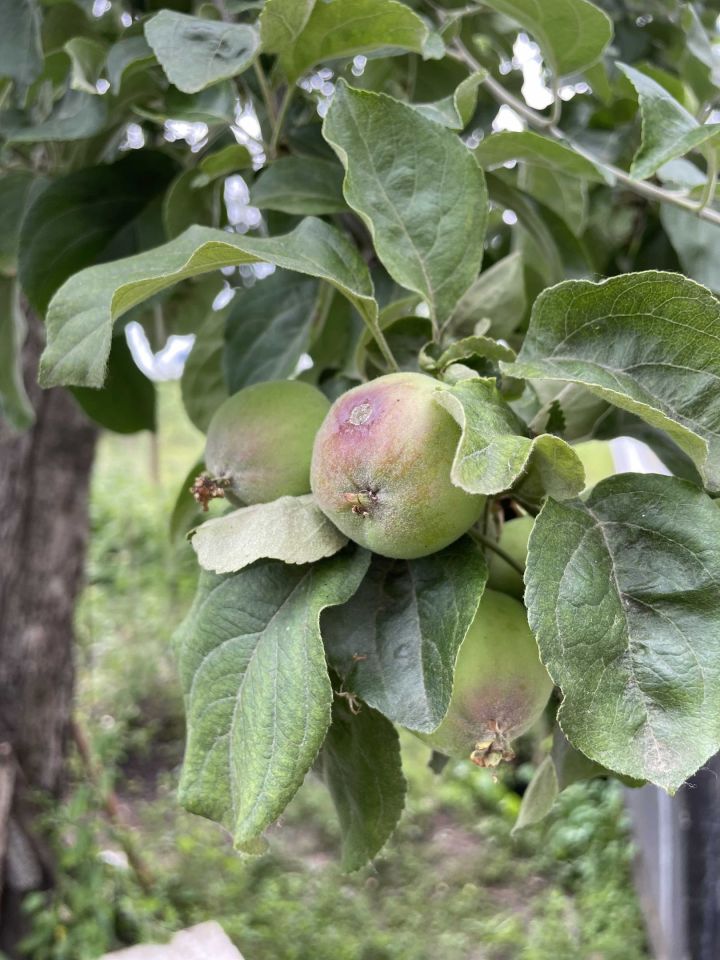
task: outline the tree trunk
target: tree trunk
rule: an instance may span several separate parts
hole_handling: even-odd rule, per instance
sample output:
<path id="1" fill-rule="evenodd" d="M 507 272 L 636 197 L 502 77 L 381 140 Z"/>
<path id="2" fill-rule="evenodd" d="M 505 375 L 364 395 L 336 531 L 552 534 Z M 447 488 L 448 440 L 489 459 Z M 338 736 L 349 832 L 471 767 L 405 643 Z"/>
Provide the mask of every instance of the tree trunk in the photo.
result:
<path id="1" fill-rule="evenodd" d="M 18 436 L 0 419 L 0 950 L 15 958 L 18 940 L 24 933 L 20 904 L 27 891 L 52 887 L 53 865 L 34 822 L 33 793 L 58 798 L 62 787 L 65 750 L 70 726 L 74 678 L 72 649 L 74 604 L 81 580 L 88 528 L 88 487 L 97 433 L 67 390 L 40 391 L 35 377 L 43 338 L 42 326 L 35 316 L 28 315 L 28 334 L 23 353 L 24 376 L 37 421 L 32 429 Z"/>

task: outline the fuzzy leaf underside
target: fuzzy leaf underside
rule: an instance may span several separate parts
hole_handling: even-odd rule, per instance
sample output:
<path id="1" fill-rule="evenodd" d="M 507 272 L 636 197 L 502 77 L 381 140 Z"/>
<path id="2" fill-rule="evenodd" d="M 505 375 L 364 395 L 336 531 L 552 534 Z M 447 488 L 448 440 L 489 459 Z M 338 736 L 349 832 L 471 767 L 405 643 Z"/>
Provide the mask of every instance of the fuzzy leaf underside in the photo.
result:
<path id="1" fill-rule="evenodd" d="M 145 36 L 157 59 L 171 83 L 184 93 L 196 93 L 221 80 L 237 76 L 251 65 L 259 50 L 259 36 L 253 28 L 247 25 L 204 19 L 166 9 L 160 11 L 145 24 Z"/>
<path id="2" fill-rule="evenodd" d="M 248 566 L 261 558 L 277 559 L 287 564 L 301 564 L 312 563 L 335 554 L 347 544 L 347 539 L 325 516 L 315 504 L 312 494 L 298 497 L 286 496 L 270 502 L 245 507 L 220 517 L 212 518 L 195 529 L 191 541 L 202 567 L 216 573 L 234 572 Z"/>
<path id="3" fill-rule="evenodd" d="M 462 381 L 449 389 L 437 392 L 435 399 L 458 423 L 461 434 L 451 473 L 452 482 L 470 493 L 494 495 L 509 489 L 522 477 L 531 472 L 549 495 L 562 500 L 576 495 L 584 488 L 584 470 L 576 454 L 566 442 L 550 434 L 545 434 L 532 439 L 526 436 L 524 424 L 501 398 L 492 379 L 474 378 Z M 514 370 L 513 364 L 503 364 L 508 371 Z"/>

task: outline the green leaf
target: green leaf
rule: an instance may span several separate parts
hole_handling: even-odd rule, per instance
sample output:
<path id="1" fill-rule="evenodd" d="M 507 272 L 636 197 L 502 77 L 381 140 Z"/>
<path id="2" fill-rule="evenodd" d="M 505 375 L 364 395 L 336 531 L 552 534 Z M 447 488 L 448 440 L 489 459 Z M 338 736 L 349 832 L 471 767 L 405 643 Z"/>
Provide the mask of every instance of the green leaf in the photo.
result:
<path id="1" fill-rule="evenodd" d="M 204 569 L 219 573 L 235 572 L 263 558 L 276 559 L 288 564 L 301 564 L 312 563 L 335 554 L 347 544 L 347 539 L 325 516 L 315 504 L 312 493 L 300 497 L 285 496 L 271 502 L 255 504 L 207 521 L 193 531 L 192 542 L 200 564 Z"/>
<path id="2" fill-rule="evenodd" d="M 720 294 L 720 225 L 701 219 L 695 214 L 670 204 L 661 204 L 660 215 L 663 227 L 676 253 L 685 274 L 690 278 Z"/>
<path id="3" fill-rule="evenodd" d="M 461 428 L 461 437 L 451 471 L 452 482 L 470 493 L 493 495 L 508 490 L 529 471 L 539 477 L 546 493 L 559 499 L 576 496 L 584 487 L 584 472 L 581 462 L 570 446 L 558 437 L 546 434 L 530 439 L 526 434 L 526 427 L 501 397 L 493 379 L 475 378 L 459 382 L 449 389 L 437 392 L 434 399 L 449 412 Z M 513 369 L 512 364 L 502 364 L 509 369 Z"/>
<path id="4" fill-rule="evenodd" d="M 364 705 L 354 714 L 342 699 L 336 697 L 332 709 L 332 722 L 317 763 L 318 770 L 327 786 L 336 807 L 342 835 L 342 868 L 347 871 L 357 871 L 378 854 L 397 826 L 404 806 L 406 783 L 402 773 L 399 738 L 393 726 L 379 713 Z"/>
<path id="5" fill-rule="evenodd" d="M 591 182 L 606 183 L 606 177 L 597 165 L 574 151 L 570 146 L 531 131 L 501 131 L 486 138 L 475 148 L 474 152 L 481 166 L 486 169 L 493 169 L 514 160 L 537 165 L 568 176 L 586 179 Z"/>
<path id="6" fill-rule="evenodd" d="M 15 281 L 0 275 L 0 418 L 5 419 L 15 431 L 22 431 L 31 426 L 34 420 L 34 412 L 24 386 L 21 353 L 22 347 L 25 337 L 25 321 L 19 306 Z"/>
<path id="7" fill-rule="evenodd" d="M 718 54 L 717 47 L 710 39 L 709 32 L 705 27 L 693 3 L 686 3 L 681 5 L 680 16 L 680 22 L 685 32 L 687 47 L 685 55 L 688 59 L 692 58 L 700 68 L 701 73 L 705 73 L 706 95 L 713 96 L 716 88 L 720 85 L 720 58 Z"/>
<path id="8" fill-rule="evenodd" d="M 349 603 L 323 614 L 322 631 L 331 665 L 344 679 L 344 689 L 354 694 L 395 722 L 414 730 L 430 732 L 440 724 L 449 705 L 458 650 L 477 611 L 487 577 L 487 569 L 483 555 L 469 538 L 463 538 L 440 552 L 418 560 L 394 561 L 374 555 L 367 577 Z"/>
<path id="9" fill-rule="evenodd" d="M 144 70 L 155 61 L 154 53 L 143 36 L 139 35 L 122 39 L 115 43 L 110 49 L 107 56 L 106 67 L 111 91 L 115 96 L 119 93 L 124 80 L 134 74 Z"/>
<path id="10" fill-rule="evenodd" d="M 206 155 L 199 161 L 196 172 L 196 178 L 193 185 L 197 187 L 205 186 L 217 179 L 234 173 L 240 170 L 252 168 L 252 158 L 246 147 L 238 144 L 231 144 L 215 152 Z"/>
<path id="11" fill-rule="evenodd" d="M 456 303 L 477 276 L 481 263 L 488 208 L 484 176 L 471 154 L 455 134 L 422 116 L 410 107 L 384 95 L 354 90 L 342 81 L 338 86 L 323 126 L 324 136 L 336 151 L 346 170 L 344 193 L 348 204 L 361 215 L 372 235 L 376 251 L 391 276 L 404 287 L 422 295 L 429 305 L 431 318 L 440 325 L 451 315 Z"/>
<path id="12" fill-rule="evenodd" d="M 557 77 L 579 72 L 591 66 L 599 60 L 613 35 L 612 21 L 605 13 L 587 0 L 486 0 L 486 5 L 511 18 L 528 31 L 539 44 L 550 69 Z"/>
<path id="13" fill-rule="evenodd" d="M 123 434 L 129 434 L 144 430 L 154 431 L 156 427 L 156 393 L 154 384 L 142 373 L 135 363 L 125 337 L 122 333 L 113 339 L 109 361 L 107 381 L 101 390 L 78 387 L 71 388 L 73 395 L 88 416 L 106 429 Z"/>
<path id="14" fill-rule="evenodd" d="M 330 722 L 332 694 L 319 627 L 320 612 L 327 607 L 346 602 L 358 586 L 367 567 L 368 555 L 360 550 L 353 555 L 343 554 L 310 566 L 292 566 L 268 560 L 226 577 L 203 573 L 193 606 L 177 633 L 175 642 L 186 702 L 188 729 L 186 752 L 179 790 L 180 802 L 192 812 L 219 821 L 231 831 L 238 849 L 254 851 L 264 829 L 276 819 L 296 792 L 321 747 Z"/>
<path id="15" fill-rule="evenodd" d="M 570 742 L 590 759 L 624 775 L 651 781 L 672 793 L 720 747 L 720 711 L 717 698 L 720 670 L 716 628 L 720 620 L 720 511 L 709 497 L 687 482 L 659 475 L 623 474 L 598 483 L 586 502 L 557 503 L 549 500 L 538 517 L 531 534 L 525 580 L 529 620 L 537 638 L 543 662 L 564 696 L 557 719 Z"/>
<path id="16" fill-rule="evenodd" d="M 330 3 L 318 2 L 312 5 L 303 0 L 268 0 L 261 18 L 261 33 L 264 51 L 278 54 L 282 66 L 290 82 L 294 82 L 318 63 L 368 53 L 377 50 L 408 50 L 421 53 L 429 32 L 425 24 L 407 5 L 393 0 L 334 0 Z"/>
<path id="17" fill-rule="evenodd" d="M 642 140 L 641 145 L 633 160 L 630 171 L 633 177 L 641 180 L 650 177 L 664 164 L 702 146 L 716 148 L 719 141 L 720 124 L 700 124 L 663 86 L 638 70 L 625 64 L 617 63 L 618 68 L 628 77 L 638 94 L 642 123 Z"/>
<path id="18" fill-rule="evenodd" d="M 474 358 L 482 358 L 494 361 L 504 360 L 511 363 L 515 356 L 515 352 L 508 346 L 488 337 L 476 335 L 464 338 L 453 343 L 437 355 L 437 359 L 433 359 L 431 350 L 432 344 L 426 345 L 421 354 L 421 365 L 424 369 L 432 372 L 442 370 L 449 365 L 458 361 Z"/>
<path id="19" fill-rule="evenodd" d="M 315 0 L 266 0 L 259 18 L 261 44 L 263 52 L 279 54 L 287 52 L 294 48 L 313 11 Z"/>
<path id="20" fill-rule="evenodd" d="M 493 203 L 504 209 L 513 211 L 518 216 L 519 224 L 533 242 L 534 248 L 538 255 L 527 261 L 527 265 L 536 269 L 543 279 L 546 286 L 565 278 L 565 265 L 552 232 L 548 227 L 542 212 L 542 208 L 536 201 L 521 190 L 502 179 L 500 174 L 490 174 L 486 175 L 490 198 Z"/>
<path id="21" fill-rule="evenodd" d="M 224 338 L 224 327 L 227 310 L 216 312 L 211 309 L 207 314 L 205 319 L 196 331 L 194 344 L 184 366 L 181 381 L 181 396 L 186 413 L 193 424 L 202 432 L 206 432 L 212 416 L 229 394 L 223 370 Z"/>
<path id="22" fill-rule="evenodd" d="M 172 160 L 158 151 L 133 151 L 114 164 L 86 168 L 56 180 L 40 194 L 25 216 L 20 237 L 19 277 L 24 291 L 37 310 L 44 313 L 52 296 L 68 277 L 87 266 L 107 258 L 107 248 L 166 188 L 176 169 Z"/>
<path id="23" fill-rule="evenodd" d="M 260 37 L 249 25 L 202 19 L 163 9 L 145 24 L 145 36 L 170 82 L 184 93 L 196 93 L 220 81 L 240 74 L 251 65 L 258 53 Z"/>
<path id="24" fill-rule="evenodd" d="M 554 762 L 552 756 L 548 755 L 544 759 L 535 772 L 523 796 L 516 822 L 512 830 L 512 834 L 542 821 L 549 813 L 560 790 Z"/>
<path id="25" fill-rule="evenodd" d="M 568 176 L 563 173 L 535 164 L 524 164 L 519 173 L 519 183 L 525 192 L 534 197 L 561 218 L 575 236 L 582 236 L 587 225 L 588 207 L 588 190 L 586 181 Z"/>
<path id="26" fill-rule="evenodd" d="M 23 219 L 28 209 L 48 184 L 46 177 L 36 177 L 29 171 L 19 170 L 5 172 L 0 179 L 0 216 L 3 228 L 0 232 L 0 273 L 7 272 L 14 273 L 18 255 L 20 231 Z"/>
<path id="27" fill-rule="evenodd" d="M 89 138 L 104 130 L 107 120 L 107 110 L 105 101 L 102 97 L 94 96 L 82 91 L 69 90 L 54 108 L 46 120 L 35 125 L 26 123 L 24 117 L 0 130 L 0 134 L 10 143 L 30 143 L 75 141 Z"/>
<path id="28" fill-rule="evenodd" d="M 219 197 L 216 204 L 213 184 L 198 187 L 196 183 L 198 176 L 196 169 L 192 168 L 181 172 L 170 185 L 163 199 L 162 216 L 165 234 L 168 239 L 176 238 L 193 225 L 220 226 L 220 222 L 213 223 L 213 219 L 220 216 L 221 201 Z"/>
<path id="29" fill-rule="evenodd" d="M 263 261 L 327 280 L 355 305 L 368 323 L 374 323 L 377 315 L 372 284 L 366 265 L 348 238 L 324 222 L 307 217 L 288 235 L 271 238 L 241 236 L 205 227 L 192 227 L 175 240 L 146 253 L 84 270 L 71 277 L 58 292 L 50 306 L 47 318 L 48 344 L 41 360 L 41 380 L 44 386 L 63 384 L 98 386 L 102 385 L 114 320 L 132 307 L 180 280 L 224 267 Z"/>
<path id="30" fill-rule="evenodd" d="M 86 37 L 79 36 L 71 38 L 65 45 L 63 49 L 69 56 L 71 63 L 70 85 L 72 89 L 83 91 L 91 95 L 98 95 L 96 83 L 105 64 L 107 51 L 106 46 L 98 41 Z"/>
<path id="31" fill-rule="evenodd" d="M 476 109 L 479 87 L 487 77 L 487 71 L 482 70 L 474 73 L 464 79 L 452 94 L 435 102 L 411 105 L 425 117 L 451 129 L 461 131 L 468 125 L 474 114 Z"/>
<path id="32" fill-rule="evenodd" d="M 41 74 L 43 66 L 43 57 L 40 34 L 40 29 L 42 16 L 37 0 L 0 0 L 0 76 L 13 78 L 20 87 L 27 87 Z"/>
<path id="33" fill-rule="evenodd" d="M 505 338 L 511 335 L 524 319 L 527 307 L 527 302 L 522 253 L 514 252 L 500 260 L 481 274 L 458 302 L 453 312 L 450 324 L 453 331 L 460 334 L 469 334 L 473 332 L 477 324 L 485 320 L 490 320 L 489 330 L 494 337 Z"/>
<path id="34" fill-rule="evenodd" d="M 604 415 L 598 417 L 593 433 L 594 437 L 601 440 L 627 436 L 637 439 L 648 445 L 670 472 L 675 476 L 688 481 L 699 487 L 703 487 L 703 481 L 693 462 L 671 439 L 665 432 L 651 426 L 636 416 L 618 408 L 606 410 Z"/>
<path id="35" fill-rule="evenodd" d="M 567 381 L 580 384 L 607 401 L 666 431 L 696 464 L 710 489 L 720 491 L 720 396 L 716 387 L 720 369 L 720 339 L 716 332 L 720 321 L 720 304 L 705 288 L 678 274 L 651 271 L 615 277 L 597 284 L 589 281 L 566 281 L 544 292 L 535 303 L 527 336 L 515 364 L 500 364 L 509 376 Z"/>
<path id="36" fill-rule="evenodd" d="M 314 317 L 318 288 L 317 281 L 283 270 L 278 271 L 247 289 L 238 289 L 229 312 L 225 327 L 225 346 L 223 357 L 226 378 L 231 394 L 251 384 L 266 380 L 285 379 L 295 372 L 301 355 L 308 349 Z"/>
<path id="37" fill-rule="evenodd" d="M 169 88 L 163 100 L 158 104 L 153 104 L 153 109 L 148 109 L 137 103 L 133 103 L 133 112 L 161 124 L 167 119 L 207 123 L 209 127 L 224 126 L 234 123 L 236 107 L 236 96 L 233 85 L 230 81 L 224 81 L 196 94 L 185 94 L 173 87 Z"/>
<path id="38" fill-rule="evenodd" d="M 315 158 L 285 157 L 274 162 L 254 183 L 251 190 L 251 202 L 260 209 L 270 209 L 297 215 L 313 214 L 318 215 L 344 212 L 348 209 L 343 196 L 343 168 L 336 163 Z"/>

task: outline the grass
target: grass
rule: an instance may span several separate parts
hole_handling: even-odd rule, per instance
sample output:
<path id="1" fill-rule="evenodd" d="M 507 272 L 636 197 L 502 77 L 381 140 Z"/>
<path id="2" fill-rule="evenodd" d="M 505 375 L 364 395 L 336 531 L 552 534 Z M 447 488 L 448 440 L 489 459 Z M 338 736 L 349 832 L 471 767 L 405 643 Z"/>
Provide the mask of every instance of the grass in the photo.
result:
<path id="1" fill-rule="evenodd" d="M 527 764 L 498 779 L 467 763 L 450 763 L 439 778 L 427 768 L 427 748 L 410 736 L 403 736 L 404 764 L 410 796 L 399 830 L 375 863 L 355 875 L 342 875 L 337 865 L 338 832 L 330 800 L 321 784 L 310 776 L 271 836 L 268 854 L 248 861 L 235 854 L 221 828 L 181 811 L 175 799 L 183 736 L 182 701 L 170 650 L 171 633 L 192 598 L 196 569 L 190 546 L 172 547 L 166 527 L 179 482 L 202 450 L 202 438 L 183 417 L 175 384 L 161 386 L 160 437 L 154 447 L 146 435 L 130 438 L 106 436 L 101 443 L 92 490 L 92 535 L 85 592 L 78 610 L 78 714 L 104 770 L 103 786 L 89 784 L 79 766 L 65 805 L 49 814 L 61 859 L 62 879 L 52 902 L 36 894 L 27 903 L 35 921 L 27 949 L 30 960 L 94 960 L 106 950 L 149 939 L 166 940 L 178 927 L 216 918 L 249 960 L 634 960 L 647 958 L 643 925 L 629 875 L 632 855 L 620 787 L 598 781 L 567 789 L 549 820 L 513 839 L 510 833 L 520 801 L 517 791 L 532 773 Z M 124 833 L 112 828 L 100 809 L 105 785 L 113 784 L 153 879 L 145 890 L 123 862 Z"/>

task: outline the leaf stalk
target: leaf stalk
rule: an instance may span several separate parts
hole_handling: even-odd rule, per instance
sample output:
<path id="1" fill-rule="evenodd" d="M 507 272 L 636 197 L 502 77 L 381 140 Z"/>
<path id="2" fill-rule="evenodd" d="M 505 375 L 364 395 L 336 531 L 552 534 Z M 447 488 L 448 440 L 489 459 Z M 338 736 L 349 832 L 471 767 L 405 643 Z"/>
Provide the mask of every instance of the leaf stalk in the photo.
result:
<path id="1" fill-rule="evenodd" d="M 470 537 L 478 544 L 483 547 L 489 549 L 495 553 L 507 564 L 511 567 L 522 577 L 524 576 L 524 567 L 517 562 L 493 540 L 488 537 L 479 531 L 473 528 L 469 532 Z"/>

